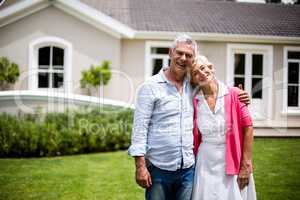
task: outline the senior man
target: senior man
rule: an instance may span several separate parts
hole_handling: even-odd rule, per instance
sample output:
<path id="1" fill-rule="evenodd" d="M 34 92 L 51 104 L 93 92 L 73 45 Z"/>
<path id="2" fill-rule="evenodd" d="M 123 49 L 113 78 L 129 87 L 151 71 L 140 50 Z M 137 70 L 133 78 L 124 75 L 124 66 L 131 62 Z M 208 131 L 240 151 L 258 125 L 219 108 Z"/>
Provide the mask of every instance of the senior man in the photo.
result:
<path id="1" fill-rule="evenodd" d="M 186 35 L 179 35 L 174 41 L 169 51 L 170 61 L 170 66 L 161 69 L 159 73 L 151 77 L 143 83 L 138 92 L 136 101 L 131 145 L 128 151 L 130 155 L 135 158 L 136 170 L 136 183 L 147 190 L 145 196 L 147 200 L 190 200 L 191 196 L 193 183 L 195 158 L 193 152 L 193 116 L 192 89 L 187 76 L 187 69 L 192 66 L 197 52 L 197 46 L 196 42 Z M 248 95 L 243 92 L 242 98 L 248 100 Z"/>

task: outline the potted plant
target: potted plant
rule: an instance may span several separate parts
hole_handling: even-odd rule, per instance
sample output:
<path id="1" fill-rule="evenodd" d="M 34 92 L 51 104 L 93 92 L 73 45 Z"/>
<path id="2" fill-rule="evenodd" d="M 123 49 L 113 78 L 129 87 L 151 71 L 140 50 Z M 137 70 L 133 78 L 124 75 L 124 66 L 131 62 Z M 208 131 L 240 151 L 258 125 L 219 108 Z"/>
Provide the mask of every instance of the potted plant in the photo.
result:
<path id="1" fill-rule="evenodd" d="M 19 70 L 19 66 L 16 63 L 9 61 L 9 59 L 5 57 L 0 57 L 0 90 L 5 90 L 9 89 L 11 84 L 14 84 L 17 80 L 20 74 Z"/>
<path id="2" fill-rule="evenodd" d="M 87 70 L 85 70 L 81 71 L 81 78 L 80 82 L 81 88 L 87 88 L 88 90 L 88 94 L 91 95 L 91 89 L 94 88 L 95 88 L 101 85 L 107 85 L 109 81 L 111 78 L 112 73 L 111 72 L 110 66 L 110 62 L 106 60 L 104 60 L 101 64 L 97 66 L 93 65 Z"/>

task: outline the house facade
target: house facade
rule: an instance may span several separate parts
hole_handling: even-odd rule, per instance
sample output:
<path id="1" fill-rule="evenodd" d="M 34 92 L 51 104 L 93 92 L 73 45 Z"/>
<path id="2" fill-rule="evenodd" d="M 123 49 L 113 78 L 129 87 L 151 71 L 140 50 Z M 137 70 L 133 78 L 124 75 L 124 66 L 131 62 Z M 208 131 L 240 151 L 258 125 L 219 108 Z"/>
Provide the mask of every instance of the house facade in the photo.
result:
<path id="1" fill-rule="evenodd" d="M 299 135 L 300 128 L 300 5 L 294 5 L 228 2 L 222 1 L 204 1 L 190 0 L 176 1 L 170 0 L 160 2 L 156 0 L 94 0 L 55 0 L 51 1 L 43 0 L 24 0 L 16 1 L 12 0 L 4 2 L 0 9 L 0 57 L 4 56 L 19 65 L 21 73 L 19 80 L 10 91 L 2 91 L 0 95 L 0 108 L 4 111 L 8 108 L 12 110 L 10 97 L 16 95 L 16 91 L 26 96 L 22 101 L 29 105 L 44 104 L 43 100 L 34 98 L 34 96 L 76 96 L 80 99 L 87 94 L 85 90 L 80 88 L 81 71 L 87 69 L 93 64 L 98 64 L 104 60 L 110 60 L 112 69 L 112 78 L 108 85 L 94 91 L 93 95 L 96 99 L 109 99 L 116 102 L 123 102 L 127 104 L 133 104 L 135 94 L 140 84 L 150 76 L 157 73 L 161 67 L 169 65 L 168 50 L 174 37 L 179 33 L 187 33 L 198 42 L 200 53 L 208 57 L 215 65 L 217 78 L 229 85 L 243 84 L 245 89 L 252 97 L 250 108 L 252 112 L 257 135 Z"/>

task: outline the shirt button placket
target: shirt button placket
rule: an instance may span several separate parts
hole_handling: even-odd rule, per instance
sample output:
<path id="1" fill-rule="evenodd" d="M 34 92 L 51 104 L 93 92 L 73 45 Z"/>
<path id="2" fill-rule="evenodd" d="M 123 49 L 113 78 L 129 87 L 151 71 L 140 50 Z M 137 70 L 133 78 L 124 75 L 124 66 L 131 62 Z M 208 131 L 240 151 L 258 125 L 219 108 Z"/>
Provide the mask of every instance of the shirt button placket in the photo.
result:
<path id="1" fill-rule="evenodd" d="M 180 104 L 179 102 L 180 106 L 179 104 L 180 112 L 180 140 L 181 156 L 181 165 L 183 168 L 184 164 L 184 154 L 183 150 L 184 152 L 183 147 L 183 134 L 184 136 L 183 129 L 183 120 L 184 122 L 183 117 L 183 93 L 180 97 Z"/>

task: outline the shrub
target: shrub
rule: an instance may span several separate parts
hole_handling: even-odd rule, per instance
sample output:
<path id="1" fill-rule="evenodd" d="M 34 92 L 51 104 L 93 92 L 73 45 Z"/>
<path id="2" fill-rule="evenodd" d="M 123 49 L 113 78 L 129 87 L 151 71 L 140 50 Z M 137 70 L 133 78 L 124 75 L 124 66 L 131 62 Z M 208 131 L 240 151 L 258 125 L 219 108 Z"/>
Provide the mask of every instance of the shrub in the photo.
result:
<path id="1" fill-rule="evenodd" d="M 0 157 L 21 157 L 44 156 L 66 155 L 73 154 L 94 152 L 111 151 L 127 149 L 130 143 L 131 123 L 132 123 L 133 113 L 131 109 L 117 109 L 99 110 L 95 109 L 90 111 L 67 111 L 63 113 L 48 113 L 43 116 L 39 113 L 35 115 L 21 114 L 15 116 L 4 113 L 0 114 Z"/>

